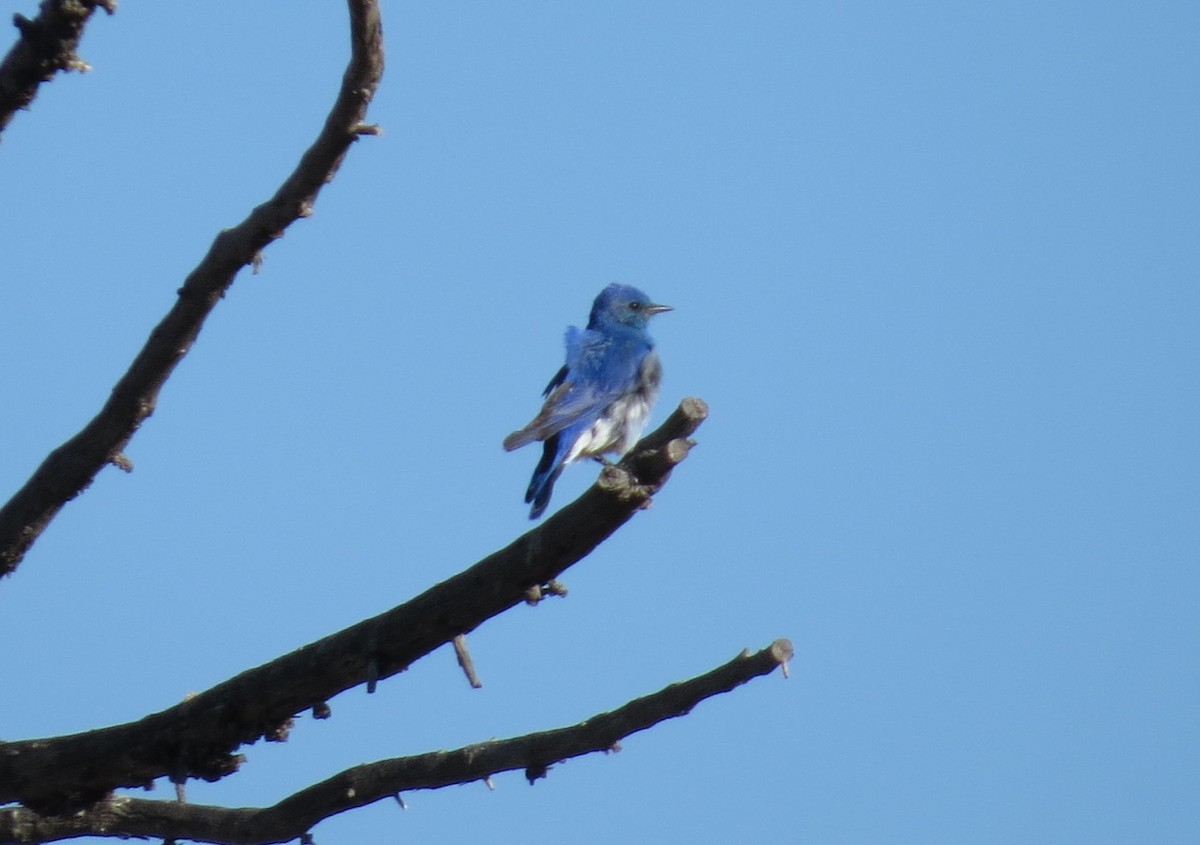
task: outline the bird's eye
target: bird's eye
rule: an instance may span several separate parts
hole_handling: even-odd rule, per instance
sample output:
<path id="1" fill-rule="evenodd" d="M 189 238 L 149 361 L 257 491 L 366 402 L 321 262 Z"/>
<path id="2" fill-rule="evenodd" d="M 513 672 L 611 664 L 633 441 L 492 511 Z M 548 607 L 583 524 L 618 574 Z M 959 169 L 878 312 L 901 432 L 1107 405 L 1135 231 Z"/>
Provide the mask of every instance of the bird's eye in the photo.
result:
<path id="1" fill-rule="evenodd" d="M 629 304 L 629 308 L 634 311 L 637 311 L 641 309 L 641 303 L 635 301 L 630 303 Z"/>

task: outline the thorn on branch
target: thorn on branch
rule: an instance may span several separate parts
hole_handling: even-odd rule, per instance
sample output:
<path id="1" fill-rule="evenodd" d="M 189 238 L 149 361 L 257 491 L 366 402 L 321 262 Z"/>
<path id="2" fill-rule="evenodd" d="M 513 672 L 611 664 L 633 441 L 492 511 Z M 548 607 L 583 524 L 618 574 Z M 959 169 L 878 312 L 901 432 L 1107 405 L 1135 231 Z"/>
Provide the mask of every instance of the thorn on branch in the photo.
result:
<path id="1" fill-rule="evenodd" d="M 622 750 L 622 746 L 620 741 L 615 741 L 609 748 L 605 749 L 605 754 L 613 754 L 618 753 Z"/>
<path id="2" fill-rule="evenodd" d="M 261 250 L 255 252 L 251 259 L 250 264 L 253 274 L 257 275 L 260 271 L 264 261 L 264 257 Z"/>
<path id="3" fill-rule="evenodd" d="M 408 806 L 404 800 L 401 794 L 397 792 L 393 796 L 394 799 L 399 806 L 403 810 L 407 810 Z"/>
<path id="4" fill-rule="evenodd" d="M 30 40 L 34 40 L 38 33 L 38 28 L 34 21 L 19 13 L 14 13 L 12 18 L 13 24 L 20 32 L 22 37 Z"/>
<path id="5" fill-rule="evenodd" d="M 565 585 L 556 579 L 553 579 L 544 584 L 531 586 L 526 590 L 525 601 L 529 605 L 534 606 L 538 604 L 547 596 L 552 596 L 563 597 L 567 596 L 569 591 Z"/>
<path id="6" fill-rule="evenodd" d="M 109 461 L 112 465 L 127 473 L 131 473 L 134 469 L 134 465 L 130 458 L 122 452 L 117 452 L 110 456 Z"/>
<path id="7" fill-rule="evenodd" d="M 283 722 L 269 729 L 264 735 L 265 740 L 269 742 L 286 742 L 294 725 L 294 718 L 288 718 Z"/>
<path id="8" fill-rule="evenodd" d="M 331 718 L 331 709 L 329 704 L 325 701 L 321 701 L 312 706 L 312 712 L 313 718 L 320 720 Z"/>
<path id="9" fill-rule="evenodd" d="M 494 783 L 491 776 L 487 776 L 482 780 L 489 791 L 494 791 L 495 789 Z"/>
<path id="10" fill-rule="evenodd" d="M 464 672 L 471 687 L 477 689 L 483 686 L 476 673 L 473 661 L 467 647 L 465 634 L 461 634 L 453 638 L 453 646 L 458 663 Z"/>
<path id="11" fill-rule="evenodd" d="M 378 658 L 374 656 L 368 659 L 366 681 L 368 694 L 374 694 L 380 675 L 380 668 Z"/>
<path id="12" fill-rule="evenodd" d="M 354 135 L 361 136 L 381 136 L 383 132 L 382 128 L 377 124 L 359 123 L 351 129 Z"/>
<path id="13" fill-rule="evenodd" d="M 314 845 L 314 840 L 312 835 L 309 831 L 305 833 L 300 835 L 299 839 L 300 845 Z"/>
<path id="14" fill-rule="evenodd" d="M 116 13 L 117 9 L 117 0 L 96 0 L 96 5 L 105 10 L 107 14 L 112 15 Z"/>
<path id="15" fill-rule="evenodd" d="M 534 784 L 536 780 L 546 778 L 548 773 L 549 765 L 539 763 L 528 766 L 525 771 L 525 776 L 530 785 Z"/>
<path id="16" fill-rule="evenodd" d="M 76 54 L 72 54 L 66 60 L 64 64 L 64 69 L 68 71 L 73 71 L 83 73 L 89 72 L 94 68 L 89 64 Z"/>

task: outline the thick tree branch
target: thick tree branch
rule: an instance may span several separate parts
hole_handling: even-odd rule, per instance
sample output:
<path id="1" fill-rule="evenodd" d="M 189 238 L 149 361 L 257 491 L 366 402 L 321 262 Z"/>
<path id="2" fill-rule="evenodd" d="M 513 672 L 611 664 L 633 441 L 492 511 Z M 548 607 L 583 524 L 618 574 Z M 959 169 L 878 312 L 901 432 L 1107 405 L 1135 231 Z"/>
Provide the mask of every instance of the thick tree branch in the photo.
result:
<path id="1" fill-rule="evenodd" d="M 530 782 L 544 776 L 552 764 L 591 752 L 616 750 L 620 740 L 670 718 L 684 715 L 701 701 L 769 673 L 792 657 L 792 646 L 787 640 L 779 640 L 755 654 L 745 652 L 726 664 L 700 676 L 673 685 L 575 725 L 505 740 L 494 740 L 447 752 L 435 752 L 361 765 L 342 772 L 266 808 L 229 808 L 120 797 L 109 798 L 80 813 L 47 817 L 23 808 L 0 810 L 0 841 L 33 845 L 81 835 L 183 839 L 227 845 L 262 845 L 286 842 L 309 832 L 317 823 L 336 814 L 411 790 L 436 788 L 482 780 L 501 772 L 523 769 Z"/>
<path id="2" fill-rule="evenodd" d="M 86 24 L 98 6 L 111 14 L 115 12 L 117 0 L 42 0 L 37 17 L 31 20 L 18 13 L 14 14 L 13 21 L 20 33 L 18 40 L 0 63 L 0 135 L 19 110 L 27 108 L 36 96 L 40 85 L 51 80 L 57 72 L 65 70 L 86 70 L 88 66 L 79 57 L 76 52 Z"/>
<path id="3" fill-rule="evenodd" d="M 349 0 L 352 53 L 338 96 L 320 134 L 273 197 L 253 210 L 243 222 L 218 234 L 206 255 L 185 281 L 174 306 L 154 330 L 98 415 L 72 438 L 52 452 L 21 489 L 0 510 L 0 577 L 13 572 L 29 548 L 65 503 L 83 491 L 107 463 L 130 467 L 122 451 L 139 426 L 153 411 L 161 387 L 194 342 L 204 322 L 242 267 L 260 260 L 260 252 L 298 218 L 309 216 L 318 192 L 335 175 L 350 145 L 361 135 L 375 131 L 362 123 L 383 70 L 382 33 L 377 0 Z"/>
<path id="4" fill-rule="evenodd" d="M 294 716 L 310 708 L 320 708 L 333 696 L 353 686 L 393 676 L 431 651 L 526 599 L 530 586 L 545 585 L 582 558 L 641 509 L 690 450 L 689 438 L 707 415 L 707 405 L 695 398 L 685 400 L 663 425 L 647 437 L 617 466 L 606 468 L 595 485 L 548 520 L 503 549 L 400 606 L 235 677 L 180 704 L 132 723 L 57 738 L 0 743 L 0 803 L 15 801 L 52 813 L 93 803 L 117 787 L 143 786 L 158 777 L 218 779 L 236 770 L 240 762 L 235 750 L 262 737 L 281 738 Z"/>

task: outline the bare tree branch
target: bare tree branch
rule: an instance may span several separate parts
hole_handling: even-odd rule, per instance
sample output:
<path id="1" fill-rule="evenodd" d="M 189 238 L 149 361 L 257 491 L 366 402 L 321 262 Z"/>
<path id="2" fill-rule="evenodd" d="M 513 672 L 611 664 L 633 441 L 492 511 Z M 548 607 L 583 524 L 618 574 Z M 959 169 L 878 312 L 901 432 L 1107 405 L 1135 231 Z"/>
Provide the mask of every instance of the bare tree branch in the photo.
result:
<path id="1" fill-rule="evenodd" d="M 262 845 L 286 842 L 309 832 L 317 823 L 336 814 L 411 790 L 432 789 L 486 779 L 501 772 L 523 769 L 531 782 L 545 775 L 552 764 L 591 752 L 617 750 L 621 739 L 670 718 L 684 715 L 701 701 L 769 673 L 792 657 L 792 646 L 788 640 L 779 640 L 753 655 L 746 651 L 726 664 L 700 676 L 673 685 L 575 725 L 505 740 L 494 740 L 451 751 L 435 752 L 355 766 L 266 808 L 227 808 L 112 796 L 81 813 L 45 817 L 22 807 L 0 811 L 0 841 L 33 845 L 81 835 L 134 836 L 191 840 L 229 845 Z"/>
<path id="2" fill-rule="evenodd" d="M 530 585 L 545 585 L 582 558 L 647 504 L 678 462 L 685 458 L 692 444 L 688 439 L 707 415 L 707 405 L 695 398 L 685 400 L 660 428 L 646 437 L 619 465 L 605 468 L 596 484 L 549 519 L 503 549 L 400 606 L 239 675 L 177 705 L 134 722 L 63 737 L 0 743 L 0 803 L 18 801 L 41 811 L 56 813 L 90 804 L 117 787 L 143 786 L 158 777 L 218 779 L 235 771 L 241 761 L 234 751 L 261 738 L 284 739 L 292 717 L 310 708 L 320 708 L 330 697 L 359 684 L 392 676 L 436 648 L 472 630 L 486 620 L 526 600 Z"/>
<path id="3" fill-rule="evenodd" d="M 116 8 L 116 0 L 42 0 L 38 16 L 31 20 L 18 13 L 13 14 L 13 22 L 21 34 L 0 64 L 0 135 L 19 110 L 27 108 L 36 96 L 40 85 L 51 80 L 56 72 L 67 70 L 88 70 L 87 64 L 75 53 L 86 24 L 98 6 L 113 15 Z"/>
<path id="4" fill-rule="evenodd" d="M 260 261 L 260 252 L 297 219 L 309 216 L 319 190 L 334 177 L 350 145 L 362 134 L 372 134 L 376 128 L 361 123 L 383 71 L 382 29 L 377 0 L 349 0 L 352 54 L 335 102 L 320 134 L 272 198 L 255 208 L 243 222 L 218 234 L 205 257 L 186 279 L 174 306 L 156 327 L 98 415 L 77 434 L 50 454 L 25 484 L 0 510 L 0 577 L 9 574 L 64 504 L 84 490 L 108 462 L 128 469 L 131 465 L 121 452 L 143 421 L 153 412 L 160 389 L 195 340 L 203 324 L 242 267 Z"/>

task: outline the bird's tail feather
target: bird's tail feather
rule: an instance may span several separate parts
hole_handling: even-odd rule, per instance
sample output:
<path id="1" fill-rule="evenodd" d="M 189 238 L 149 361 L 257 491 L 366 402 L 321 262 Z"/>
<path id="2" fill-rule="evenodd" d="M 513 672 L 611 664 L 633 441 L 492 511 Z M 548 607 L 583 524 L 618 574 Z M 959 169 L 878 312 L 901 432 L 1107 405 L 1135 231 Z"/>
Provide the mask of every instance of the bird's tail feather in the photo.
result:
<path id="1" fill-rule="evenodd" d="M 544 442 L 542 456 L 534 472 L 525 496 L 525 503 L 532 503 L 530 519 L 537 519 L 545 510 L 549 503 L 554 484 L 563 469 L 559 448 L 560 437 L 556 434 Z"/>
<path id="2" fill-rule="evenodd" d="M 544 478 L 536 492 L 526 500 L 532 502 L 532 507 L 530 513 L 530 519 L 537 519 L 543 514 L 549 503 L 552 493 L 554 484 L 564 468 L 560 465 Z"/>

